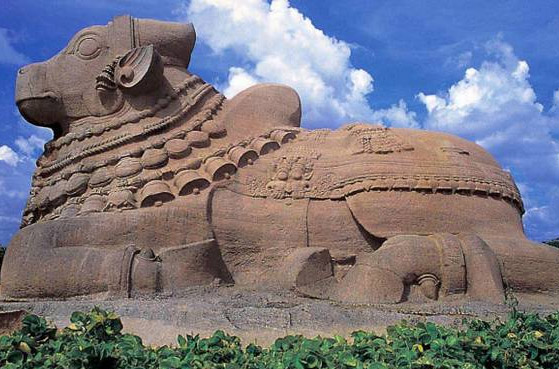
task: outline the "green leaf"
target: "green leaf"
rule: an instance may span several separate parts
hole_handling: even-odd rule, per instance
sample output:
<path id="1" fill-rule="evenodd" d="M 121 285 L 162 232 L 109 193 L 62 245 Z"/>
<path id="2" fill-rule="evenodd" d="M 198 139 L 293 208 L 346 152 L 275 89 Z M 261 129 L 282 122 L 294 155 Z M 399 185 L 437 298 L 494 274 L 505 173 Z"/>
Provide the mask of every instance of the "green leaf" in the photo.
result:
<path id="1" fill-rule="evenodd" d="M 165 369 L 172 369 L 180 367 L 181 363 L 181 361 L 179 357 L 173 356 L 165 359 L 160 362 L 160 368 Z"/>
<path id="2" fill-rule="evenodd" d="M 459 341 L 457 337 L 455 336 L 448 336 L 446 340 L 446 344 L 450 346 L 455 346 L 459 344 Z"/>
<path id="3" fill-rule="evenodd" d="M 24 354 L 20 351 L 15 351 L 15 350 L 8 353 L 6 361 L 9 363 L 16 364 L 22 364 L 24 359 Z"/>
<path id="4" fill-rule="evenodd" d="M 341 360 L 341 363 L 347 366 L 351 367 L 355 367 L 357 366 L 359 362 L 358 361 L 354 356 L 349 353 L 344 353 Z"/>
<path id="5" fill-rule="evenodd" d="M 178 335 L 177 340 L 180 347 L 182 348 L 186 347 L 186 343 L 187 343 L 186 339 L 181 335 Z"/>

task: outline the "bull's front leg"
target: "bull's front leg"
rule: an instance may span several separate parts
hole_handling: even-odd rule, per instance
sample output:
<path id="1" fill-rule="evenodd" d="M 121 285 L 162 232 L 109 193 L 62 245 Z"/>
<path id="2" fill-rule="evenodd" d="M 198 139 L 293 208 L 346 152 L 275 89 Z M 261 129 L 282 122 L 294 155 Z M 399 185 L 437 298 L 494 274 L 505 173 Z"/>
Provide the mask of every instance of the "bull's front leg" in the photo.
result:
<path id="1" fill-rule="evenodd" d="M 126 265 L 131 263 L 132 254 L 125 247 L 110 250 L 91 247 L 61 247 L 53 232 L 53 224 L 39 224 L 20 231 L 13 239 L 8 247 L 2 270 L 2 298 L 7 299 L 64 298 L 81 295 L 92 295 L 102 293 L 113 295 L 120 295 L 124 286 L 122 278 L 126 270 Z"/>
<path id="2" fill-rule="evenodd" d="M 157 294 L 179 296 L 192 286 L 207 285 L 213 283 L 233 283 L 232 279 L 223 263 L 216 241 L 212 239 L 161 249 L 157 255 L 151 248 L 139 248 L 133 245 L 108 249 L 89 247 L 69 247 L 28 237 L 24 234 L 14 238 L 8 249 L 6 260 L 2 273 L 2 298 L 9 299 L 63 298 L 78 296 L 90 296 L 102 294 L 102 297 L 121 297 L 151 296 Z"/>
<path id="3" fill-rule="evenodd" d="M 125 213 L 95 214 L 72 218 L 66 218 L 35 224 L 20 230 L 9 245 L 2 272 L 2 297 L 14 299 L 45 298 L 64 298 L 82 295 L 103 295 L 99 297 L 126 297 L 157 294 L 178 295 L 190 287 L 209 284 L 215 281 L 232 282 L 210 228 L 205 222 L 204 205 L 202 201 L 177 207 L 164 207 L 156 209 L 141 209 Z"/>

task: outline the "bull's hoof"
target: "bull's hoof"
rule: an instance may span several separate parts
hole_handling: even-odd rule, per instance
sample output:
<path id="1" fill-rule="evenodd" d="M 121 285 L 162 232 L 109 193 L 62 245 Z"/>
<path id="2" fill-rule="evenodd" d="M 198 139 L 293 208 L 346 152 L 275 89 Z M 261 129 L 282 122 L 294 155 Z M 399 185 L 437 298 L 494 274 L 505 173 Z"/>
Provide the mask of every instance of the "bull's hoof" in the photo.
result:
<path id="1" fill-rule="evenodd" d="M 277 277 L 281 284 L 287 288 L 296 289 L 304 289 L 333 277 L 334 273 L 331 255 L 328 249 L 315 247 L 307 247 L 294 250 L 286 259 L 281 268 L 279 268 Z"/>
<path id="2" fill-rule="evenodd" d="M 136 297 L 146 295 L 152 295 L 160 291 L 159 275 L 161 266 L 159 259 L 155 255 L 152 249 L 146 248 L 139 251 L 136 255 L 133 261 L 131 273 L 131 278 L 129 288 L 129 297 Z"/>
<path id="3" fill-rule="evenodd" d="M 215 285 L 219 280 L 219 283 L 233 284 L 233 280 L 222 258 L 216 241 L 213 239 L 203 241 L 173 248 L 164 249 L 158 256 L 161 261 L 161 289 L 164 294 L 170 294 L 174 296 L 179 296 L 192 287 L 196 286 Z"/>
<path id="4" fill-rule="evenodd" d="M 363 263 L 352 268 L 343 279 L 335 288 L 332 294 L 331 298 L 335 300 L 340 301 L 357 304 L 390 303 L 398 303 L 403 300 L 405 290 L 401 278 L 392 271 L 370 266 Z"/>

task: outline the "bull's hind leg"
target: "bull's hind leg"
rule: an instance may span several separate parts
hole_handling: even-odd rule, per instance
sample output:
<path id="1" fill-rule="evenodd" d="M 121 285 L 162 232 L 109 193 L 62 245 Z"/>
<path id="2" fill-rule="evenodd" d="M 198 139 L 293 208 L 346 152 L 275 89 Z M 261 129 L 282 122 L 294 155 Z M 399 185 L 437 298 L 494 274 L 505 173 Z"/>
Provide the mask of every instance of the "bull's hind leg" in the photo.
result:
<path id="1" fill-rule="evenodd" d="M 304 289 L 307 294 L 326 296 L 341 301 L 357 303 L 398 303 L 408 300 L 411 289 L 417 289 L 427 298 L 432 300 L 465 295 L 473 299 L 499 303 L 504 301 L 504 293 L 500 269 L 497 257 L 483 240 L 474 234 L 464 234 L 454 235 L 443 233 L 429 236 L 406 235 L 389 238 L 375 253 L 359 255 L 355 266 L 339 281 L 333 281 L 327 286 L 306 286 Z"/>

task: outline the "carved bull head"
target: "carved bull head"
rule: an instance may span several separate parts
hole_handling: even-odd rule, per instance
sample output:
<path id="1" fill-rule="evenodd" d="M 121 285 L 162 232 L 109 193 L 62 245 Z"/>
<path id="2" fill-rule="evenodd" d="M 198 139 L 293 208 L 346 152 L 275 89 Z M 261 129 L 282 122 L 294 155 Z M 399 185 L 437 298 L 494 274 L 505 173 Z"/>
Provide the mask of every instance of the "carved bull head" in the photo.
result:
<path id="1" fill-rule="evenodd" d="M 195 32 L 192 24 L 184 24 L 132 18 L 128 16 L 121 16 L 113 19 L 108 25 L 87 27 L 76 34 L 60 53 L 47 61 L 26 66 L 19 70 L 16 85 L 16 103 L 23 117 L 33 124 L 53 128 L 56 137 L 66 133 L 71 123 L 77 119 L 89 116 L 101 117 L 117 112 L 125 103 L 140 99 L 144 95 L 154 95 L 154 91 L 164 87 L 165 83 L 164 69 L 176 67 L 185 70 L 188 66 L 195 41 Z"/>

